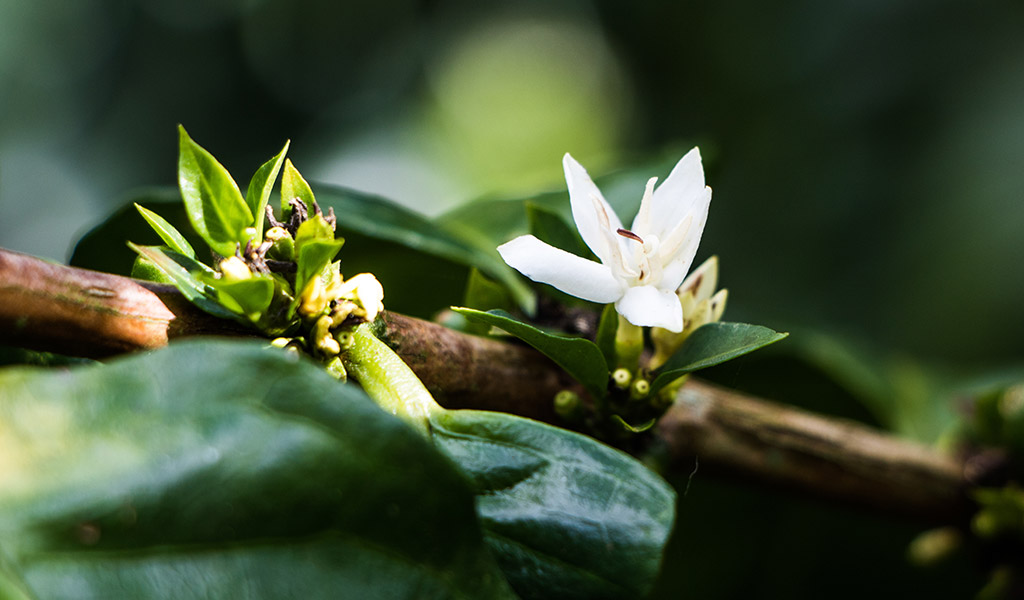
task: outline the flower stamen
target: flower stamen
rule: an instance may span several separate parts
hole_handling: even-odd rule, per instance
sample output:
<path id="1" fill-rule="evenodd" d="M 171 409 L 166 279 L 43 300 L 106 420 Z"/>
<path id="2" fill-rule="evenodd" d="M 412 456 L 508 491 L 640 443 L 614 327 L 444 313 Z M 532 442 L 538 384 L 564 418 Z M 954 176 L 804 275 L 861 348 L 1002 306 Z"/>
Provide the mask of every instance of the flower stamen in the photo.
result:
<path id="1" fill-rule="evenodd" d="M 623 228 L 618 228 L 616 231 L 617 234 L 621 236 L 643 244 L 644 240 L 640 236 L 633 232 Z"/>

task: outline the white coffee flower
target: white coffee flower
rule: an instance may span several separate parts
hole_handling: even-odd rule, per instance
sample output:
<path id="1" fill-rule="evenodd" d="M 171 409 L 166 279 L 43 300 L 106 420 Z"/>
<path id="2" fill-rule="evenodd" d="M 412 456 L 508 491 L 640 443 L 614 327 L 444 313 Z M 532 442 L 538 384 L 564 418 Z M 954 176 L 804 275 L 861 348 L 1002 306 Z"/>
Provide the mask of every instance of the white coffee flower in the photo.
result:
<path id="1" fill-rule="evenodd" d="M 621 222 L 583 167 L 567 153 L 563 160 L 573 217 L 583 240 L 602 263 L 597 263 L 551 246 L 531 235 L 524 235 L 499 246 L 498 250 L 505 262 L 534 281 L 545 283 L 574 296 L 598 303 L 615 303 L 617 311 L 636 326 L 656 326 L 675 332 L 683 331 L 682 307 L 676 293 L 692 263 L 706 222 L 712 190 L 706 187 L 699 150 L 695 147 L 679 161 L 663 184 L 655 189 L 656 177 L 648 181 L 639 211 L 629 230 L 623 228 Z"/>

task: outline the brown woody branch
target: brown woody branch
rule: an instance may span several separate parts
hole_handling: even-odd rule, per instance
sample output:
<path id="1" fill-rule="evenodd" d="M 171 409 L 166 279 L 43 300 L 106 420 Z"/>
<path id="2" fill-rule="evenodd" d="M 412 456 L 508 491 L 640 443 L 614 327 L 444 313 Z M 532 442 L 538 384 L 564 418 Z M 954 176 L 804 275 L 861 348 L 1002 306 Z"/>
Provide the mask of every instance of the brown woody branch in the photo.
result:
<path id="1" fill-rule="evenodd" d="M 667 450 L 674 469 L 691 470 L 696 455 L 701 465 L 832 499 L 938 522 L 956 521 L 967 515 L 965 468 L 958 460 L 855 423 L 819 416 L 692 380 L 681 389 L 677 401 L 653 431 Z M 100 357 L 166 345 L 173 338 L 198 335 L 247 335 L 239 327 L 201 312 L 170 287 L 59 265 L 0 249 L 0 342 L 78 356 Z M 559 390 L 576 386 L 557 366 L 528 347 L 463 334 L 413 317 L 386 313 L 384 339 L 412 367 L 443 406 L 499 410 L 556 423 L 551 400 Z"/>

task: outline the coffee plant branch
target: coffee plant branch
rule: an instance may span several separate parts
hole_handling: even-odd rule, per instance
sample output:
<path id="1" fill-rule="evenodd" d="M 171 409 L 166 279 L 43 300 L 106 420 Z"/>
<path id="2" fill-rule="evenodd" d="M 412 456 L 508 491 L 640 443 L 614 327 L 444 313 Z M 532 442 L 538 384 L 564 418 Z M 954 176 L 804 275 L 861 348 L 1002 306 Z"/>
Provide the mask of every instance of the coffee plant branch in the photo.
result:
<path id="1" fill-rule="evenodd" d="M 649 447 L 667 457 L 669 471 L 684 474 L 693 470 L 695 456 L 702 471 L 721 472 L 838 502 L 916 518 L 927 523 L 959 523 L 969 515 L 970 506 L 965 493 L 971 482 L 964 461 L 850 421 L 830 418 L 720 388 L 692 378 L 678 393 L 675 404 L 656 426 Z M 0 248 L 0 343 L 76 356 L 96 358 L 161 347 L 176 338 L 200 335 L 251 335 L 244 328 L 201 312 L 172 287 L 52 263 Z M 527 346 L 463 334 L 436 324 L 395 313 L 385 313 L 382 338 L 408 363 L 439 401 L 447 407 L 503 411 L 558 424 L 551 400 L 563 388 L 582 390 L 558 367 Z"/>

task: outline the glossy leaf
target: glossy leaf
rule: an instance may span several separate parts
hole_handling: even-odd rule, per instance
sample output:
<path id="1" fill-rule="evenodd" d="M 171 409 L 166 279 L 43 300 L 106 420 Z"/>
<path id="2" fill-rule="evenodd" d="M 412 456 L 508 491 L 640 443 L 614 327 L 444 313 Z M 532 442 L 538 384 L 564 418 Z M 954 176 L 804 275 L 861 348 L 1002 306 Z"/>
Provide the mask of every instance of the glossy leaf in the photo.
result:
<path id="1" fill-rule="evenodd" d="M 344 243 L 344 239 L 335 239 L 334 229 L 319 215 L 315 215 L 300 225 L 295 236 L 294 247 L 297 254 L 297 269 L 294 288 L 296 300 L 300 297 L 306 286 L 312 279 L 320 275 L 324 268 L 329 265 Z"/>
<path id="2" fill-rule="evenodd" d="M 453 307 L 454 310 L 468 319 L 497 327 L 521 339 L 551 359 L 582 384 L 596 399 L 606 396 L 609 374 L 609 370 L 601 351 L 594 343 L 585 339 L 547 333 L 533 326 L 515 319 L 506 312 L 498 310 L 483 312 L 471 309 Z"/>
<path id="3" fill-rule="evenodd" d="M 525 207 L 529 232 L 542 241 L 557 248 L 567 251 L 578 256 L 589 257 L 591 253 L 574 227 L 571 220 L 567 221 L 560 214 L 555 211 L 533 202 L 526 202 Z"/>
<path id="4" fill-rule="evenodd" d="M 487 540 L 515 590 L 524 598 L 601 599 L 641 597 L 649 590 L 658 573 L 664 548 L 674 523 L 675 493 L 664 480 L 632 457 L 585 436 L 531 420 L 500 413 L 454 409 L 430 414 L 432 438 L 437 447 L 450 457 L 468 477 L 477 495 L 477 506 Z"/>
<path id="5" fill-rule="evenodd" d="M 789 333 L 779 333 L 765 327 L 741 323 L 717 322 L 707 324 L 699 328 L 690 335 L 679 349 L 659 369 L 655 370 L 650 393 L 654 394 L 666 385 L 685 374 L 730 360 L 786 338 Z"/>
<path id="6" fill-rule="evenodd" d="M 289 203 L 292 199 L 298 199 L 302 201 L 310 212 L 312 211 L 315 200 L 314 195 L 309 185 L 293 165 L 289 158 L 285 163 L 282 175 L 281 192 L 282 211 L 285 216 L 290 212 Z"/>
<path id="7" fill-rule="evenodd" d="M 180 139 L 178 176 L 179 186 L 190 220 L 194 228 L 213 250 L 223 256 L 234 255 L 237 245 L 247 242 L 244 230 L 255 225 L 253 214 L 228 171 L 208 152 L 193 141 L 183 127 L 179 126 Z"/>
<path id="8" fill-rule="evenodd" d="M 199 279 L 198 274 L 212 275 L 213 271 L 204 265 L 188 257 L 158 247 L 146 246 L 139 246 L 129 243 L 128 245 L 140 255 L 151 261 L 155 266 L 162 270 L 179 291 L 191 302 L 199 308 L 212 315 L 222 318 L 228 318 L 238 320 L 239 315 L 225 308 L 212 297 L 212 292 L 204 282 Z"/>
<path id="9" fill-rule="evenodd" d="M 227 309 L 254 322 L 258 320 L 267 310 L 273 299 L 275 287 L 273 279 L 269 276 L 255 276 L 249 279 L 231 281 L 209 275 L 203 275 L 199 278 L 216 292 L 217 301 Z"/>
<path id="10" fill-rule="evenodd" d="M 165 219 L 158 214 L 136 203 L 133 204 L 139 213 L 160 237 L 169 248 L 178 253 L 192 258 L 196 257 L 195 251 L 189 243 L 179 231 Z"/>
<path id="11" fill-rule="evenodd" d="M 290 144 L 289 140 L 279 153 L 261 166 L 252 177 L 248 186 L 245 200 L 247 205 L 254 216 L 256 231 L 255 239 L 262 240 L 265 220 L 265 209 L 267 205 L 276 179 L 281 167 Z"/>
<path id="12" fill-rule="evenodd" d="M 515 299 L 518 306 L 529 314 L 536 308 L 534 294 L 518 275 L 501 260 L 495 249 L 497 244 L 491 247 L 481 247 L 454 231 L 398 204 L 380 197 L 369 195 L 338 187 L 317 186 L 317 197 L 322 208 L 333 207 L 338 220 L 338 232 L 351 241 L 352 234 L 373 238 L 398 244 L 405 248 L 435 256 L 468 267 L 475 267 L 506 286 Z"/>
<path id="13" fill-rule="evenodd" d="M 344 240 L 339 239 L 328 241 L 311 241 L 303 245 L 299 252 L 295 284 L 295 297 L 298 299 L 310 281 L 321 274 L 324 268 L 328 266 L 344 244 Z"/>
<path id="14" fill-rule="evenodd" d="M 174 281 L 159 267 L 155 263 L 145 256 L 138 255 L 130 273 L 132 278 L 153 282 L 174 285 Z"/>
<path id="15" fill-rule="evenodd" d="M 602 353 L 610 370 L 617 367 L 618 363 L 618 359 L 616 347 L 616 337 L 619 324 L 619 315 L 613 304 L 607 304 L 603 309 L 598 323 L 598 327 L 595 336 L 595 342 Z"/>
<path id="16" fill-rule="evenodd" d="M 0 409 L 5 435 L 0 438 L 0 556 L 0 593 L 6 598 L 365 598 L 511 598 L 507 585 L 484 546 L 471 495 L 461 475 L 418 434 L 374 405 L 355 388 L 340 385 L 319 367 L 254 342 L 196 341 L 98 366 L 59 371 L 23 367 L 0 371 Z"/>

